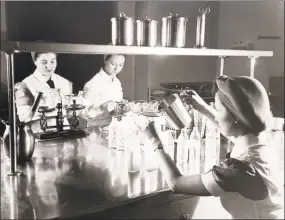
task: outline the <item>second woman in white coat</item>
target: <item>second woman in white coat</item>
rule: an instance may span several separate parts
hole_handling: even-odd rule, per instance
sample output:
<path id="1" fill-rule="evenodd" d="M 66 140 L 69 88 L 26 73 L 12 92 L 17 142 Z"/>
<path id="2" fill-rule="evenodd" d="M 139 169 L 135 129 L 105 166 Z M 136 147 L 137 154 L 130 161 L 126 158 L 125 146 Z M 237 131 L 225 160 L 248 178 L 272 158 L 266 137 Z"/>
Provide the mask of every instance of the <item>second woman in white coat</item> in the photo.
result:
<path id="1" fill-rule="evenodd" d="M 118 102 L 128 102 L 123 99 L 123 92 L 120 80 L 116 77 L 120 73 L 124 66 L 125 60 L 125 55 L 117 54 L 112 55 L 104 55 L 104 64 L 100 71 L 96 74 L 85 84 L 83 89 L 84 97 L 88 102 L 86 110 L 83 113 L 85 117 L 90 118 L 94 118 L 99 115 L 107 116 L 118 106 Z"/>

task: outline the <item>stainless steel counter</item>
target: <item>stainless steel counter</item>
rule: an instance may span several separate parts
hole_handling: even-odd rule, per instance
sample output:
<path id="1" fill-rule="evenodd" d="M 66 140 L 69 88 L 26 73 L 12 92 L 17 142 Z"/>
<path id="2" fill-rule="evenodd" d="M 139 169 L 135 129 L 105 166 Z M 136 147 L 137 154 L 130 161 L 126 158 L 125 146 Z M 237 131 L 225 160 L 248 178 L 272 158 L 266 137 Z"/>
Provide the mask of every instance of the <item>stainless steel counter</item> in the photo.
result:
<path id="1" fill-rule="evenodd" d="M 130 156 L 126 151 L 118 151 L 114 149 L 109 149 L 107 141 L 98 136 L 98 132 L 97 130 L 86 138 L 79 139 L 37 142 L 32 160 L 28 163 L 24 165 L 18 166 L 18 170 L 23 171 L 26 176 L 21 176 L 13 177 L 7 176 L 9 169 L 9 162 L 5 155 L 1 145 L 1 219 L 47 219 L 57 217 L 66 217 L 104 210 L 107 208 L 134 201 L 165 191 L 169 191 L 160 171 L 155 165 L 150 163 L 139 171 L 130 172 L 129 164 L 128 164 Z M 145 161 L 154 161 L 150 158 L 145 158 Z"/>

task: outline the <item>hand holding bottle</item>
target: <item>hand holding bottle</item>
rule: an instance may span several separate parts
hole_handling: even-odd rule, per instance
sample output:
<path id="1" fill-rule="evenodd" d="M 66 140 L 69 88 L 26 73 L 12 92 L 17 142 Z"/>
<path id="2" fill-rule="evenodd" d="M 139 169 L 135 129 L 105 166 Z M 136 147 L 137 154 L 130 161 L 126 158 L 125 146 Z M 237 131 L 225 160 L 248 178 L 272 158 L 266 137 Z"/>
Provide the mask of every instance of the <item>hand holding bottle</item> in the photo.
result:
<path id="1" fill-rule="evenodd" d="M 115 101 L 110 101 L 112 100 L 108 101 L 102 104 L 101 107 L 102 110 L 107 110 L 105 111 L 111 112 L 116 108 L 117 104 Z"/>

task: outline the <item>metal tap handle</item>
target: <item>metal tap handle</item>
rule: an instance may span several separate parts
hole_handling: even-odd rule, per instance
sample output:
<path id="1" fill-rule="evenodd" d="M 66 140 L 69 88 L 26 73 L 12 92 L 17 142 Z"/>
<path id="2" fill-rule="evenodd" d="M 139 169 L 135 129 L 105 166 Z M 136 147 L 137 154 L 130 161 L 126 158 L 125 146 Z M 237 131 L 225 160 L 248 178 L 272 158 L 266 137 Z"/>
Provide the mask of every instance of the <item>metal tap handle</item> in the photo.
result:
<path id="1" fill-rule="evenodd" d="M 124 12 L 120 12 L 119 17 L 125 18 L 126 16 L 126 14 Z"/>

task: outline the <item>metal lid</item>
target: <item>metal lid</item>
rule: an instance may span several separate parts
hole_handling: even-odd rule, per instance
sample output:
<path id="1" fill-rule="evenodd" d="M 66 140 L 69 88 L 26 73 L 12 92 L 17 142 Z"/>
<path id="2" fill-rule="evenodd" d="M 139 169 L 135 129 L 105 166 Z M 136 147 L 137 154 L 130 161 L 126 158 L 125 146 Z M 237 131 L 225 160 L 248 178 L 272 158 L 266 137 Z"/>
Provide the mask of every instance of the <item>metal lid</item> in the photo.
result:
<path id="1" fill-rule="evenodd" d="M 124 20 L 130 19 L 133 20 L 131 17 L 127 17 L 125 13 L 124 12 L 120 12 L 120 13 L 118 17 L 114 17 L 110 19 L 113 20 L 121 19 Z"/>
<path id="2" fill-rule="evenodd" d="M 178 14 L 179 13 L 173 12 L 172 11 L 168 17 L 179 17 Z"/>
<path id="3" fill-rule="evenodd" d="M 169 19 L 174 19 L 172 18 L 179 19 L 186 19 L 187 21 L 187 18 L 185 17 L 179 16 L 178 13 L 174 12 L 171 12 L 168 16 L 164 17 L 162 17 L 162 20 Z"/>
<path id="4" fill-rule="evenodd" d="M 149 18 L 148 18 L 146 15 L 144 19 L 140 19 L 135 22 L 158 22 L 155 20 L 153 20 Z"/>

